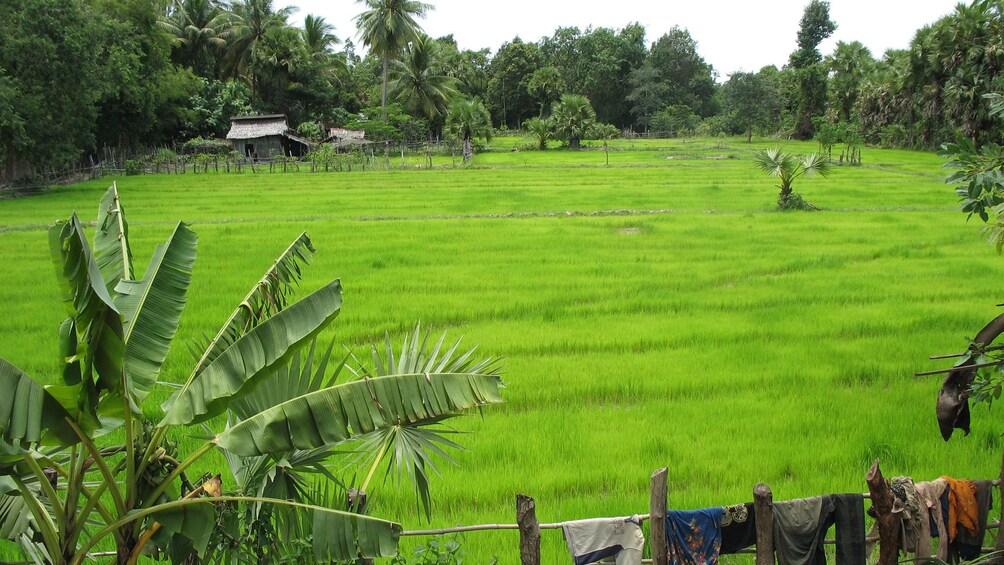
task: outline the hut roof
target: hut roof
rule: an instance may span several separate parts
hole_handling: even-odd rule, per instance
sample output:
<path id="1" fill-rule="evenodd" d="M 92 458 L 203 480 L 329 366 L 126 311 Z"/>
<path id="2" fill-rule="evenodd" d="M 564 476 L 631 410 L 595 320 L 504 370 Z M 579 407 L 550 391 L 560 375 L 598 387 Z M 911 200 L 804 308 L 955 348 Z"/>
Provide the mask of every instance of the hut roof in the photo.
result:
<path id="1" fill-rule="evenodd" d="M 330 128 L 328 134 L 328 140 L 348 140 L 352 139 L 361 140 L 365 138 L 365 130 L 352 130 L 341 128 Z"/>
<path id="2" fill-rule="evenodd" d="M 247 116 L 235 117 L 231 118 L 231 128 L 226 137 L 228 139 L 250 139 L 287 134 L 288 127 L 285 114 L 273 114 L 271 115 Z"/>

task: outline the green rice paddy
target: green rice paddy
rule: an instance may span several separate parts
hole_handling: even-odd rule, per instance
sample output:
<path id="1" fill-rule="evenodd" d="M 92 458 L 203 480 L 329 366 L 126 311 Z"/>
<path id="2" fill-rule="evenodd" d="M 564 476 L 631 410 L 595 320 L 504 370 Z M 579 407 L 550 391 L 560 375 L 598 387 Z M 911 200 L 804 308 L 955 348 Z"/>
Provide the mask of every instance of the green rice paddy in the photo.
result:
<path id="1" fill-rule="evenodd" d="M 768 483 L 778 500 L 834 492 L 865 492 L 864 473 L 878 457 L 887 476 L 994 478 L 1000 471 L 1000 413 L 975 408 L 973 434 L 943 443 L 933 414 L 940 378 L 913 376 L 941 366 L 926 357 L 956 351 L 999 310 L 1004 262 L 981 238 L 976 223 L 965 222 L 935 154 L 866 149 L 863 167 L 836 167 L 830 178 L 803 178 L 795 188 L 823 212 L 775 213 L 776 187 L 748 160 L 751 147 L 739 140 L 699 142 L 617 142 L 606 167 L 604 151 L 498 151 L 477 155 L 471 168 L 453 167 L 450 157 L 435 159 L 432 171 L 413 168 L 422 159 L 407 159 L 406 170 L 330 173 L 165 175 L 104 179 L 0 203 L 0 304 L 0 355 L 41 379 L 56 373 L 56 329 L 63 317 L 50 264 L 45 227 L 75 209 L 84 220 L 93 220 L 99 196 L 114 179 L 123 195 L 135 254 L 142 263 L 179 220 L 192 223 L 200 237 L 199 254 L 180 339 L 212 333 L 277 254 L 302 230 L 309 233 L 319 251 L 302 285 L 310 291 L 333 278 L 343 279 L 345 307 L 333 326 L 339 341 L 356 350 L 387 332 L 399 337 L 417 322 L 504 359 L 505 404 L 454 420 L 469 451 L 454 454 L 462 466 L 442 465 L 433 486 L 434 526 L 514 522 L 515 494 L 533 495 L 541 522 L 648 512 L 648 479 L 656 468 L 669 467 L 669 505 L 688 508 L 744 502 L 758 481 Z M 402 522 L 406 530 L 428 528 L 408 486 L 388 481 L 371 489 L 373 514 Z M 469 563 L 519 563 L 517 532 L 471 532 L 463 539 Z M 560 532 L 543 532 L 544 563 L 568 562 Z M 165 378 L 183 381 L 192 362 L 185 347 L 172 349 Z M 788 150 L 812 151 L 814 146 L 784 143 Z"/>

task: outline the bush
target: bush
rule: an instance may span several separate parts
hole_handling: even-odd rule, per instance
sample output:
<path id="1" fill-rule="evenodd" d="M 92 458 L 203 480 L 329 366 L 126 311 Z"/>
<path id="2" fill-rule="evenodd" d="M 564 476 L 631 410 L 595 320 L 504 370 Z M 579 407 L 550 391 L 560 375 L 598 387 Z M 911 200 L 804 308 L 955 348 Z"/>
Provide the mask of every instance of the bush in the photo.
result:
<path id="1" fill-rule="evenodd" d="M 779 197 L 777 207 L 778 211 L 793 211 L 797 210 L 806 211 L 817 211 L 821 209 L 805 200 L 799 193 L 792 193 L 788 195 Z"/>
<path id="2" fill-rule="evenodd" d="M 125 172 L 127 176 L 132 176 L 139 175 L 143 173 L 145 164 L 142 159 L 130 159 L 125 161 Z"/>
<path id="3" fill-rule="evenodd" d="M 228 156 L 233 149 L 231 143 L 225 140 L 219 139 L 203 139 L 201 136 L 187 141 L 183 144 L 183 153 L 187 155 L 198 155 L 207 154 L 222 157 Z"/>

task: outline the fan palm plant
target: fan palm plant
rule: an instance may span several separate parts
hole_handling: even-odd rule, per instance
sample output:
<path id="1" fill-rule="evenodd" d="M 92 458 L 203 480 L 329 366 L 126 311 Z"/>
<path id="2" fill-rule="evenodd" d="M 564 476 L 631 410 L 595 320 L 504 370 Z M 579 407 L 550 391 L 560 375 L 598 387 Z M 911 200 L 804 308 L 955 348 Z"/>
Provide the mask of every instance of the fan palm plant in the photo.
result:
<path id="1" fill-rule="evenodd" d="M 562 96 L 550 119 L 553 125 L 556 136 L 568 143 L 570 149 L 579 149 L 581 140 L 586 134 L 589 128 L 596 121 L 596 114 L 587 97 L 579 95 L 571 95 L 567 94 Z"/>
<path id="2" fill-rule="evenodd" d="M 795 197 L 792 186 L 795 180 L 806 174 L 818 174 L 822 177 L 828 176 L 830 169 L 829 159 L 824 154 L 814 154 L 807 156 L 797 156 L 783 151 L 779 148 L 772 148 L 755 152 L 753 156 L 754 162 L 759 169 L 771 176 L 778 178 L 780 184 L 777 186 L 780 191 L 778 199 L 779 208 L 787 208 L 788 201 Z"/>
<path id="3" fill-rule="evenodd" d="M 492 131 L 490 115 L 483 103 L 477 100 L 457 100 L 451 107 L 446 121 L 448 132 L 453 136 L 462 140 L 463 144 L 463 157 L 464 163 L 469 162 L 473 154 L 471 143 L 472 138 L 478 137 L 490 140 Z"/>
<path id="4" fill-rule="evenodd" d="M 79 565 L 97 544 L 112 540 L 120 563 L 134 563 L 143 552 L 166 551 L 175 559 L 207 553 L 217 504 L 243 504 L 300 509 L 310 524 L 312 557 L 319 561 L 395 554 L 400 525 L 299 500 L 278 490 L 223 495 L 214 480 L 195 488 L 184 476 L 209 451 L 223 449 L 233 457 L 315 464 L 338 443 L 369 438 L 387 428 L 398 430 L 438 422 L 458 411 L 500 401 L 498 376 L 481 365 L 450 363 L 400 363 L 369 378 L 335 384 L 326 376 L 327 354 L 313 371 L 313 345 L 301 367 L 299 351 L 311 344 L 341 311 L 341 285 L 336 279 L 294 303 L 293 290 L 314 250 L 305 233 L 298 237 L 276 261 L 197 356 L 191 375 L 162 406 L 163 416 L 158 423 L 148 419 L 145 400 L 159 382 L 160 371 L 178 327 L 196 255 L 197 236 L 183 223 L 156 249 L 142 278 L 135 278 L 125 216 L 114 184 L 102 199 L 92 248 L 76 215 L 50 228 L 50 246 L 68 319 L 59 328 L 59 347 L 64 363 L 60 376 L 46 379 L 60 384 L 43 385 L 0 358 L 0 385 L 12 393 L 0 399 L 0 494 L 20 497 L 23 503 L 0 497 L 0 531 L 22 543 L 35 561 Z M 177 456 L 167 434 L 175 427 L 199 427 L 229 411 L 231 424 L 184 457 Z M 395 452 L 410 453 L 408 461 L 424 458 L 415 451 L 430 446 L 396 444 Z M 125 438 L 120 444 L 102 438 L 112 430 Z"/>

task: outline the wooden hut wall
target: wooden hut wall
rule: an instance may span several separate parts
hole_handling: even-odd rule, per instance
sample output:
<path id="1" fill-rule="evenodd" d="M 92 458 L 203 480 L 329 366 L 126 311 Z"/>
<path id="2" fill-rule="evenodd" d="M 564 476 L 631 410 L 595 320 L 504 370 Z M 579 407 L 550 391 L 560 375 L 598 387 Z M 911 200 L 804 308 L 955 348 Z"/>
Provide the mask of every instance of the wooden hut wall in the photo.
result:
<path id="1" fill-rule="evenodd" d="M 247 145 L 252 145 L 258 159 L 269 159 L 276 155 L 284 155 L 281 140 L 281 136 L 268 136 L 266 137 L 247 139 L 232 139 L 234 150 L 244 156 L 248 155 L 246 148 Z"/>

